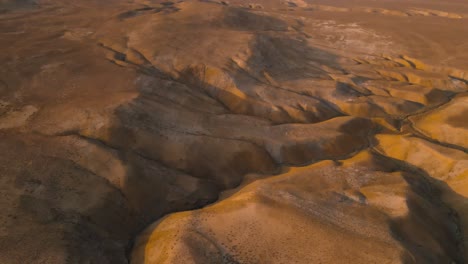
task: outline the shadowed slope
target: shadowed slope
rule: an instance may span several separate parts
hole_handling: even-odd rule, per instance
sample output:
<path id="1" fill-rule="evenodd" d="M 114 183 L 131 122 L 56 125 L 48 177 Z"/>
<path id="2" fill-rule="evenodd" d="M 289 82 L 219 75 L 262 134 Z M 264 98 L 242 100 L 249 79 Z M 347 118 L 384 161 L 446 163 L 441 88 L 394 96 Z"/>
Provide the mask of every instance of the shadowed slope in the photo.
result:
<path id="1" fill-rule="evenodd" d="M 466 126 L 464 119 L 468 66 L 464 58 L 465 6 L 459 3 L 387 2 L 359 1 L 359 8 L 340 0 L 317 3 L 309 1 L 175 1 L 38 1 L 35 8 L 10 9 L 0 14 L 1 58 L 5 65 L 0 70 L 0 166 L 2 198 L 0 253 L 1 263 L 128 263 L 131 259 L 136 263 L 312 263 L 349 263 L 350 258 L 359 263 L 464 263 L 466 249 Z"/>

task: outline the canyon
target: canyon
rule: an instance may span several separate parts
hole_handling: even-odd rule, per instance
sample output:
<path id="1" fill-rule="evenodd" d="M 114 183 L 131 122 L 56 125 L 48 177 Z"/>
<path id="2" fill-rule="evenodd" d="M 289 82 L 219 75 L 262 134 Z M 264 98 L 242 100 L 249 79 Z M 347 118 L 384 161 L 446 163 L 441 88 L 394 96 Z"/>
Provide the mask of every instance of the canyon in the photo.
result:
<path id="1" fill-rule="evenodd" d="M 143 0 L 0 0 L 0 196 L 0 263 L 133 263 L 137 264 L 185 263 L 464 263 L 468 260 L 468 33 L 468 3 L 464 0 L 352 0 L 229 0 L 195 0 L 175 1 Z"/>

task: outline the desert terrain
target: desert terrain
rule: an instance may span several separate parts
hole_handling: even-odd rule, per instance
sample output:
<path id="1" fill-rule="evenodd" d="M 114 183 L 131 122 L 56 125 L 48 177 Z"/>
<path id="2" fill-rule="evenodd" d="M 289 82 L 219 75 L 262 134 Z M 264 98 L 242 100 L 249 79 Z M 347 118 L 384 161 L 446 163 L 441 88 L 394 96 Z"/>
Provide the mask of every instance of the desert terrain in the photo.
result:
<path id="1" fill-rule="evenodd" d="M 209 264 L 414 263 L 459 264 L 468 262 L 468 1 L 464 0 L 174 0 L 0 0 L 0 264 L 48 263 L 133 264 Z"/>

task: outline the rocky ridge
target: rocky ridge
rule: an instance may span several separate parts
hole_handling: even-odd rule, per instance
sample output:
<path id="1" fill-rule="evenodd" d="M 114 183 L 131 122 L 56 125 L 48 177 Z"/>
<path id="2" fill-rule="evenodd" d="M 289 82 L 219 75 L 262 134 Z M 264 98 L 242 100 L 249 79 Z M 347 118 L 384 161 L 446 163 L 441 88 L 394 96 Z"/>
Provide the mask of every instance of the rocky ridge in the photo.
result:
<path id="1" fill-rule="evenodd" d="M 340 1 L 131 1 L 38 1 L 0 1 L 0 27 L 3 67 L 0 71 L 0 146 L 1 200 L 0 263 L 348 263 L 351 258 L 356 263 L 464 263 L 466 257 L 467 218 L 468 136 L 464 113 L 467 109 L 468 69 L 466 62 L 466 23 L 468 7 L 463 1 L 433 4 L 416 1 L 377 4 L 367 0 L 355 5 Z"/>

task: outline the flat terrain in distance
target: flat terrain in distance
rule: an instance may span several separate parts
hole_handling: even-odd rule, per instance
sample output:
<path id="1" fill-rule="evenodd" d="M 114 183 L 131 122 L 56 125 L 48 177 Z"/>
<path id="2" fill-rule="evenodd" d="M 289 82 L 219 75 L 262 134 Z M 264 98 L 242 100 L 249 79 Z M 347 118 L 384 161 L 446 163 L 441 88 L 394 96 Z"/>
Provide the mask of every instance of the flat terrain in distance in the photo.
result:
<path id="1" fill-rule="evenodd" d="M 408 263 L 468 263 L 468 4 L 467 0 L 232 0 L 228 1 L 204 0 L 169 1 L 147 0 L 0 0 L 0 264 L 48 263 L 148 264 L 173 263 L 177 264 Z"/>

